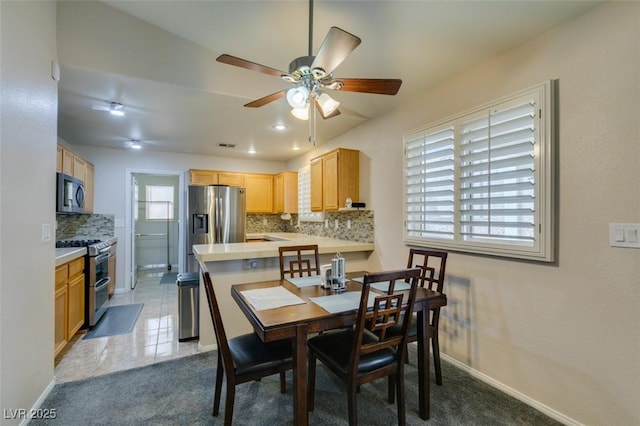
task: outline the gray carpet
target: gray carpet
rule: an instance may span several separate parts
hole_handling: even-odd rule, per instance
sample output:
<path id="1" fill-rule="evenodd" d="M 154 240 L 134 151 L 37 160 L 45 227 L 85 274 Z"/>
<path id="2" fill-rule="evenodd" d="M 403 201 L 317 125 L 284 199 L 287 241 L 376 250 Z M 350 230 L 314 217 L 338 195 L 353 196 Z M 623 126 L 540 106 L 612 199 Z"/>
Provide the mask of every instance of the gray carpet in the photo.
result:
<path id="1" fill-rule="evenodd" d="M 102 318 L 98 322 L 85 336 L 84 339 L 103 337 L 131 333 L 143 308 L 143 304 L 136 304 L 118 305 L 108 307 Z"/>
<path id="2" fill-rule="evenodd" d="M 40 409 L 56 409 L 56 420 L 32 420 L 29 425 L 212 425 L 223 424 L 225 391 L 222 396 L 221 411 L 218 417 L 211 416 L 216 362 L 216 352 L 208 352 L 149 366 L 56 385 Z M 453 366 L 443 361 L 444 386 L 436 386 L 432 376 L 431 418 L 427 425 L 557 425 L 560 424 L 512 397 L 502 393 Z M 234 425 L 292 425 L 292 379 L 290 371 L 287 376 L 287 394 L 280 394 L 278 375 L 237 386 L 234 410 Z M 318 363 L 315 412 L 310 413 L 310 425 L 348 425 L 346 393 L 340 383 Z M 362 386 L 358 399 L 359 425 L 397 425 L 396 406 L 386 403 L 386 380 L 379 380 L 373 383 Z M 410 354 L 411 363 L 406 369 L 407 425 L 425 425 L 418 415 L 417 370 L 415 366 L 415 349 Z"/>
<path id="3" fill-rule="evenodd" d="M 170 284 L 176 285 L 177 276 L 177 272 L 167 272 L 163 274 L 161 279 L 160 282 L 161 285 Z"/>

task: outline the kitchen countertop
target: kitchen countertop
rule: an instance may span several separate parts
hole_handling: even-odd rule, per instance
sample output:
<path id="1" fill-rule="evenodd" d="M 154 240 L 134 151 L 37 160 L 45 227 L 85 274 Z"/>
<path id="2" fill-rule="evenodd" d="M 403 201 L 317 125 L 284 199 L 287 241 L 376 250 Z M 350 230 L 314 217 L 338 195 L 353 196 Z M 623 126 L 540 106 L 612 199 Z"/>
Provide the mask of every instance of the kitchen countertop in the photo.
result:
<path id="1" fill-rule="evenodd" d="M 193 252 L 196 258 L 201 261 L 206 262 L 256 258 L 270 258 L 279 256 L 278 247 L 289 245 L 297 245 L 318 244 L 319 254 L 328 253 L 373 251 L 375 247 L 373 243 L 366 243 L 313 236 L 297 233 L 256 233 L 247 235 L 247 239 L 263 238 L 270 241 L 203 245 L 193 245 Z"/>
<path id="2" fill-rule="evenodd" d="M 57 267 L 61 265 L 69 262 L 83 256 L 87 253 L 87 247 L 69 247 L 67 248 L 55 248 L 55 266 Z"/>

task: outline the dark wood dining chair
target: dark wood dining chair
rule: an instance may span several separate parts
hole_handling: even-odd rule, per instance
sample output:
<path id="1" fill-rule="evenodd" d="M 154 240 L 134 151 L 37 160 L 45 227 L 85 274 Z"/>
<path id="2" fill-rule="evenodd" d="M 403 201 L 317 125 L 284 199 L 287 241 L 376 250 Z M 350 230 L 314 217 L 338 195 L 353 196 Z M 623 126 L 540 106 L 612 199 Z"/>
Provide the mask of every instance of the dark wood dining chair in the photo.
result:
<path id="1" fill-rule="evenodd" d="M 291 278 L 296 277 L 296 272 L 300 278 L 306 274 L 308 276 L 320 274 L 320 270 L 318 245 L 297 245 L 293 246 L 280 246 L 279 248 L 280 279 L 285 279 L 287 275 Z M 287 261 L 287 257 L 296 256 L 294 258 Z M 314 264 L 311 263 L 312 259 Z"/>
<path id="2" fill-rule="evenodd" d="M 347 385 L 349 420 L 350 425 L 357 425 L 357 409 L 356 396 L 359 386 L 386 376 L 389 380 L 388 391 L 388 403 L 394 403 L 394 387 L 396 392 L 398 420 L 399 425 L 405 425 L 404 364 L 407 337 L 412 315 L 420 272 L 420 268 L 368 274 L 364 275 L 362 291 L 356 323 L 353 327 L 316 336 L 308 340 L 309 355 L 308 360 L 308 402 L 309 412 L 314 410 L 316 359 L 320 361 Z M 371 283 L 388 282 L 388 290 L 375 298 L 373 308 L 368 308 L 368 303 Z M 395 280 L 407 280 L 412 284 L 409 291 L 396 291 Z M 391 334 L 386 331 L 395 326 L 401 326 L 402 334 Z"/>
<path id="3" fill-rule="evenodd" d="M 292 343 L 291 339 L 265 343 L 254 333 L 247 334 L 227 339 L 211 277 L 205 265 L 200 261 L 200 267 L 213 324 L 218 348 L 217 365 L 213 412 L 213 416 L 217 416 L 219 412 L 223 375 L 227 378 L 224 425 L 231 425 L 232 421 L 235 396 L 235 386 L 243 383 L 260 379 L 278 373 L 280 374 L 280 389 L 282 393 L 286 393 L 285 372 L 293 368 L 292 357 Z"/>
<path id="4" fill-rule="evenodd" d="M 420 268 L 421 274 L 419 281 L 419 286 L 441 293 L 443 292 L 447 258 L 448 252 L 429 249 L 423 249 L 411 248 L 409 254 L 407 268 Z M 429 311 L 428 329 L 430 341 L 431 340 L 436 380 L 437 385 L 442 385 L 442 379 L 438 332 L 439 326 L 440 307 Z M 407 343 L 417 341 L 417 322 L 412 320 L 408 335 Z"/>

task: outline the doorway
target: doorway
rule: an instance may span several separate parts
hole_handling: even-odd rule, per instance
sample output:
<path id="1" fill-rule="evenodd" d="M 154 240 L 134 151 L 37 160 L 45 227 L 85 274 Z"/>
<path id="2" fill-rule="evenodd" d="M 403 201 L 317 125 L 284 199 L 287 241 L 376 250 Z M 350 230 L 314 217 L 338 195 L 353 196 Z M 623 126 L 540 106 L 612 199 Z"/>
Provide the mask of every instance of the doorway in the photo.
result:
<path id="1" fill-rule="evenodd" d="M 180 212 L 180 176 L 163 174 L 147 173 L 131 173 L 131 182 L 131 289 L 135 288 L 139 278 L 177 273 L 179 264 Z"/>

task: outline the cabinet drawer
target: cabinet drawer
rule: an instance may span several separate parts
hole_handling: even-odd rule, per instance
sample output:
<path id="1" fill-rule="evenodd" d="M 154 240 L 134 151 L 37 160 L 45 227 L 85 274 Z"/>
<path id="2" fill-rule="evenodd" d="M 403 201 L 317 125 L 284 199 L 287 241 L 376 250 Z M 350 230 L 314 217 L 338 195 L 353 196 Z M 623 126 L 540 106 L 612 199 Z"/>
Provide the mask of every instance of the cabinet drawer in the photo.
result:
<path id="1" fill-rule="evenodd" d="M 66 286 L 68 275 L 68 264 L 64 264 L 57 267 L 56 266 L 55 273 L 55 289 L 57 290 L 65 286 Z"/>
<path id="2" fill-rule="evenodd" d="M 68 277 L 73 277 L 84 272 L 84 258 L 82 257 L 77 259 L 76 259 L 68 263 L 69 268 L 68 273 Z"/>

